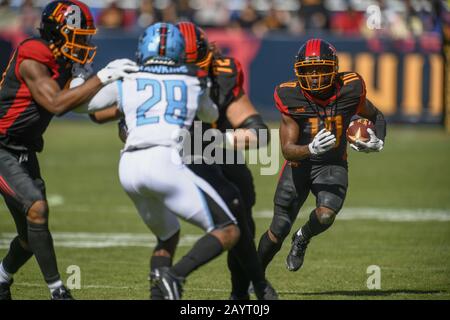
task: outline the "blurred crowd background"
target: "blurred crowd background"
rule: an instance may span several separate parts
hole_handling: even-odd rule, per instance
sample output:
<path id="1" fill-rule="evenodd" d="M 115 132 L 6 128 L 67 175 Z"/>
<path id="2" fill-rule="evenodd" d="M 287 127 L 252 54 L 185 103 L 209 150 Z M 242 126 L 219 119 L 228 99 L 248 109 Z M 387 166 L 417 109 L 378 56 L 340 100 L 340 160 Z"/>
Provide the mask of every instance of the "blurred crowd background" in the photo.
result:
<path id="1" fill-rule="evenodd" d="M 425 36 L 442 39 L 450 39 L 450 1 L 446 0 L 231 0 L 225 1 L 215 0 L 86 0 L 84 2 L 92 8 L 98 28 L 103 32 L 116 30 L 139 31 L 157 21 L 176 22 L 182 20 L 192 21 L 206 28 L 222 28 L 248 31 L 258 37 L 262 37 L 269 33 L 285 33 L 295 35 L 304 35 L 312 32 L 316 33 L 325 32 L 343 36 L 382 37 L 404 40 Z M 39 22 L 41 9 L 49 0 L 0 0 L 0 30 L 14 31 L 18 29 L 28 34 L 36 33 Z M 367 24 L 368 8 L 375 5 L 380 9 L 381 17 L 379 28 L 369 28 Z"/>
<path id="2" fill-rule="evenodd" d="M 204 28 L 210 41 L 216 42 L 223 52 L 237 58 L 241 63 L 246 77 L 245 88 L 262 113 L 275 118 L 279 116 L 273 105 L 273 89 L 275 85 L 293 76 L 292 65 L 294 57 L 301 43 L 312 37 L 323 38 L 333 43 L 339 52 L 340 70 L 359 72 L 364 77 L 369 98 L 383 111 L 390 121 L 413 123 L 443 123 L 445 114 L 450 132 L 450 13 L 450 0 L 222 0 L 81 0 L 91 7 L 98 29 L 94 42 L 98 48 L 94 68 L 101 66 L 118 57 L 134 58 L 138 35 L 149 25 L 158 21 L 175 22 L 186 20 L 195 22 Z M 42 9 L 50 0 L 0 0 L 0 75 L 6 67 L 13 49 L 28 36 L 37 34 Z"/>

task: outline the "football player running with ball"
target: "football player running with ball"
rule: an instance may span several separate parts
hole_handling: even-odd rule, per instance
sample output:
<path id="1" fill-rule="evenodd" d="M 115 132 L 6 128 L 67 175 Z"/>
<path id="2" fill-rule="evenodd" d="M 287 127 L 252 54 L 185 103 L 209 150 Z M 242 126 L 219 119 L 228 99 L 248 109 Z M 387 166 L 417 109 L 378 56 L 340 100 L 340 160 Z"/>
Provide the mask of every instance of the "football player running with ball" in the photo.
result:
<path id="1" fill-rule="evenodd" d="M 11 300 L 10 287 L 13 281 L 13 275 L 34 255 L 54 300 L 72 299 L 71 294 L 64 286 L 59 273 L 51 234 L 49 230 L 49 210 L 46 195 L 45 184 L 42 178 L 36 153 L 41 152 L 44 146 L 43 135 L 54 115 L 59 116 L 75 108 L 91 97 L 105 85 L 120 78 L 134 68 L 125 61 L 114 61 L 82 85 L 74 89 L 65 88 L 73 75 L 74 65 L 85 65 L 93 60 L 96 49 L 89 41 L 96 32 L 93 19 L 88 6 L 76 0 L 50 2 L 43 10 L 40 30 L 40 37 L 27 39 L 19 45 L 12 57 L 0 83 L 0 192 L 15 222 L 18 235 L 12 241 L 8 252 L 0 263 L 0 300 Z"/>
<path id="2" fill-rule="evenodd" d="M 180 299 L 185 278 L 195 270 L 218 256 L 225 250 L 231 249 L 238 240 L 240 232 L 234 217 L 222 199 L 212 186 L 189 170 L 182 162 L 178 149 L 183 130 L 188 130 L 192 124 L 195 116 L 208 123 L 217 120 L 218 114 L 217 106 L 212 102 L 207 93 L 207 73 L 196 66 L 185 64 L 185 43 L 180 31 L 174 25 L 167 23 L 157 23 L 147 28 L 139 41 L 137 56 L 138 72 L 132 74 L 127 78 L 101 90 L 89 103 L 88 110 L 100 109 L 113 105 L 118 106 L 91 114 L 93 118 L 101 121 L 116 120 L 124 115 L 127 128 L 127 135 L 119 166 L 119 175 L 122 186 L 135 205 L 141 217 L 157 238 L 158 242 L 151 258 L 151 298 L 173 300 Z M 206 233 L 179 262 L 171 265 L 179 239 L 180 227 L 178 217 L 203 229 Z M 110 120 L 104 117 L 111 113 Z"/>
<path id="3" fill-rule="evenodd" d="M 259 243 L 258 253 L 265 269 L 281 247 L 284 240 L 289 234 L 301 207 L 311 191 L 316 198 L 316 208 L 310 213 L 309 220 L 292 236 L 292 245 L 286 261 L 288 271 L 296 271 L 302 266 L 306 250 L 311 238 L 327 230 L 333 223 L 344 202 L 348 185 L 347 150 L 346 132 L 353 116 L 359 116 L 371 120 L 375 125 L 375 132 L 369 130 L 370 140 L 366 142 L 358 140 L 351 146 L 354 150 L 366 152 L 377 152 L 382 150 L 386 133 L 386 124 L 383 114 L 367 99 L 364 81 L 356 72 L 338 72 L 338 59 L 335 48 L 329 42 L 319 39 L 310 39 L 299 49 L 294 67 L 297 79 L 280 84 L 275 88 L 274 97 L 276 105 L 281 113 L 280 135 L 282 151 L 286 160 L 281 172 L 274 199 L 274 214 L 270 227 L 262 236 Z"/>

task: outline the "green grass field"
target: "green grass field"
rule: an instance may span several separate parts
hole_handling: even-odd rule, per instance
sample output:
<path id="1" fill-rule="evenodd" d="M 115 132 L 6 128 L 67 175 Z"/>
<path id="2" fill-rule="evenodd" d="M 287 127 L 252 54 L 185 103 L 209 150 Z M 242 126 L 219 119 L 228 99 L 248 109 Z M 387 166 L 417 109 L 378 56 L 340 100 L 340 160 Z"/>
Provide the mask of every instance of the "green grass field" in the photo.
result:
<path id="1" fill-rule="evenodd" d="M 333 227 L 313 240 L 308 250 L 303 268 L 295 273 L 287 272 L 283 262 L 291 244 L 287 241 L 268 269 L 268 277 L 279 292 L 281 299 L 450 299 L 450 138 L 441 128 L 412 127 L 390 127 L 386 147 L 381 154 L 357 154 L 349 149 L 350 183 L 346 202 Z M 59 121 L 52 124 L 46 134 L 46 150 L 40 155 L 41 169 L 46 182 L 51 211 L 50 224 L 55 240 L 60 271 L 64 279 L 68 279 L 67 266 L 76 265 L 80 267 L 82 289 L 72 291 L 76 299 L 148 299 L 148 260 L 154 241 L 119 184 L 117 172 L 120 145 L 114 124 L 99 126 L 86 122 L 73 122 Z M 190 275 L 185 287 L 184 299 L 228 299 L 230 284 L 224 255 Z M 257 228 L 257 238 L 268 228 L 277 176 L 260 176 L 258 166 L 253 167 L 258 202 L 254 209 Z M 15 277 L 13 295 L 15 299 L 49 299 L 49 293 L 33 258 Z M 0 206 L 0 256 L 4 255 L 15 230 L 12 219 L 2 202 Z M 177 252 L 177 259 L 185 253 L 194 236 L 202 234 L 199 229 L 183 224 L 181 245 Z M 381 290 L 369 290 L 365 284 L 369 275 L 366 271 L 371 264 L 381 268 Z M 303 224 L 314 202 L 312 195 L 299 215 L 295 229 Z"/>

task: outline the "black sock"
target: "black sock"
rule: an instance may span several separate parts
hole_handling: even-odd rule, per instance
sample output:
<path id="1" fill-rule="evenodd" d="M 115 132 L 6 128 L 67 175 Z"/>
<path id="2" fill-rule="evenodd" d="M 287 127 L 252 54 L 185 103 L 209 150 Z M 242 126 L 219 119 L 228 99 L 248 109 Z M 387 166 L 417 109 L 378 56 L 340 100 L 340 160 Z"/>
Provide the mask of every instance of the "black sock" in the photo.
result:
<path id="1" fill-rule="evenodd" d="M 314 236 L 315 236 L 327 230 L 332 224 L 321 224 L 318 219 L 315 210 L 313 210 L 310 215 L 309 219 L 306 223 L 301 229 L 301 233 L 302 233 L 304 239 L 308 241 Z"/>
<path id="2" fill-rule="evenodd" d="M 267 230 L 261 237 L 258 248 L 258 255 L 262 265 L 264 272 L 269 264 L 277 253 L 280 251 L 282 244 L 282 240 L 277 243 L 273 242 L 270 238 Z"/>
<path id="3" fill-rule="evenodd" d="M 161 256 L 153 256 L 153 254 L 150 260 L 150 269 L 152 274 L 156 268 L 157 269 L 163 267 L 170 267 L 172 264 L 172 259 L 171 257 Z M 164 297 L 162 293 L 157 287 L 152 285 L 150 289 L 151 295 L 151 299 L 154 300 L 164 300 Z"/>
<path id="4" fill-rule="evenodd" d="M 196 242 L 191 250 L 176 264 L 172 267 L 172 271 L 177 275 L 181 277 L 186 277 L 192 272 L 201 266 L 205 264 L 221 254 L 223 252 L 223 248 L 218 238 L 210 234 L 206 234 Z"/>
<path id="5" fill-rule="evenodd" d="M 35 256 L 42 273 L 47 284 L 51 284 L 61 279 L 58 271 L 55 252 L 54 250 L 52 237 L 48 228 L 48 224 L 35 224 L 28 221 L 28 241 L 30 248 Z"/>
<path id="6" fill-rule="evenodd" d="M 250 278 L 245 269 L 241 265 L 240 261 L 236 255 L 236 253 L 231 250 L 228 254 L 227 261 L 228 265 L 231 275 L 231 283 L 232 291 L 231 289 L 232 294 L 239 298 L 245 298 L 248 294 L 248 290 L 250 283 Z"/>
<path id="7" fill-rule="evenodd" d="M 11 274 L 14 274 L 32 257 L 33 253 L 23 248 L 21 244 L 18 236 L 16 236 L 11 243 L 8 253 L 2 261 L 3 266 L 6 271 Z"/>

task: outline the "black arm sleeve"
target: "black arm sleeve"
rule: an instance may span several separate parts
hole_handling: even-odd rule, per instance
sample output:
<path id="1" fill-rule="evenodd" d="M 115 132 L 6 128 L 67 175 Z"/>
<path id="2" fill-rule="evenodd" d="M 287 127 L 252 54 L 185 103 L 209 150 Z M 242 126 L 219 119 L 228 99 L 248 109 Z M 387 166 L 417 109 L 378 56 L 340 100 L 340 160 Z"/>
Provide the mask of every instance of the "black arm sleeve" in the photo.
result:
<path id="1" fill-rule="evenodd" d="M 270 141 L 270 132 L 267 126 L 264 122 L 260 114 L 256 114 L 251 116 L 250 116 L 243 121 L 239 126 L 239 128 L 248 129 L 254 129 L 257 136 L 258 146 L 263 145 L 267 145 Z M 260 141 L 261 138 L 265 138 L 266 137 L 267 141 Z"/>
<path id="2" fill-rule="evenodd" d="M 370 104 L 371 108 L 375 110 L 376 112 L 374 116 L 370 119 L 375 125 L 375 131 L 376 136 L 384 142 L 385 142 L 386 133 L 387 129 L 386 121 L 382 112 L 375 107 L 371 101 L 367 100 L 367 103 Z"/>

